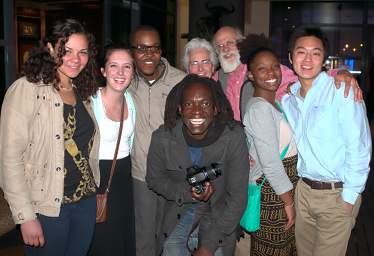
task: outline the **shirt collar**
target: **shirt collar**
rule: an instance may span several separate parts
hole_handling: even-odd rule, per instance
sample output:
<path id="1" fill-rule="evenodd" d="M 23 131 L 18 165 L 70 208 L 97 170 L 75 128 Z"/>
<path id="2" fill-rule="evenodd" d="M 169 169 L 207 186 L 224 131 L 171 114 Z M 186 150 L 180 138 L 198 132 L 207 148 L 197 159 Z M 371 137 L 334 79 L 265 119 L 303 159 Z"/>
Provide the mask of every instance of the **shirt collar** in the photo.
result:
<path id="1" fill-rule="evenodd" d="M 327 90 L 323 89 L 327 86 L 333 86 L 329 80 L 331 79 L 327 74 L 327 73 L 323 71 L 314 79 L 312 83 L 312 87 L 309 90 L 306 97 L 303 99 L 307 102 L 314 105 L 315 106 L 323 105 L 327 103 L 328 101 L 324 92 Z M 298 82 L 293 85 L 290 90 L 292 95 L 293 94 L 296 98 L 301 86 L 301 84 L 299 80 Z"/>
<path id="2" fill-rule="evenodd" d="M 312 86 L 309 91 L 308 94 L 312 91 L 318 90 L 320 88 L 317 88 L 323 86 L 323 85 L 326 81 L 327 83 L 328 75 L 326 74 L 327 73 L 323 71 L 313 80 L 312 85 Z M 298 81 L 296 83 L 291 86 L 290 90 L 291 94 L 296 95 L 299 90 L 301 87 L 301 83 L 302 82 Z"/>
<path id="3" fill-rule="evenodd" d="M 168 72 L 168 63 L 166 59 L 162 57 L 161 56 L 160 63 L 160 64 L 163 68 L 160 74 L 160 76 L 154 79 L 153 83 L 149 83 L 149 81 L 136 69 L 135 71 L 137 76 L 145 81 L 146 83 L 154 85 L 152 84 L 156 83 L 159 80 L 164 80 L 166 75 Z"/>

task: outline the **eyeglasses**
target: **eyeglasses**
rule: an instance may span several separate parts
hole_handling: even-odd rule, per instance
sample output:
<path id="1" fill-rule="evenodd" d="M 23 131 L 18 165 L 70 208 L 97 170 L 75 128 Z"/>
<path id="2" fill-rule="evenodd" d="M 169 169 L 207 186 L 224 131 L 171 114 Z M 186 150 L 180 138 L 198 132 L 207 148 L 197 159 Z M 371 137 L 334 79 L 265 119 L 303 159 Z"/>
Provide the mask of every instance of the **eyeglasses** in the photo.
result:
<path id="1" fill-rule="evenodd" d="M 206 60 L 198 61 L 192 61 L 189 65 L 192 67 L 196 67 L 200 65 L 210 65 L 213 63 L 208 59 L 204 59 Z"/>
<path id="2" fill-rule="evenodd" d="M 131 48 L 138 52 L 140 54 L 144 54 L 148 52 L 149 53 L 153 54 L 157 54 L 161 52 L 161 47 L 159 46 L 151 46 L 143 45 L 139 45 L 137 46 L 132 46 Z"/>
<path id="3" fill-rule="evenodd" d="M 229 40 L 224 43 L 220 44 L 216 44 L 215 46 L 217 50 L 222 50 L 224 47 L 231 48 L 237 45 L 237 41 Z"/>

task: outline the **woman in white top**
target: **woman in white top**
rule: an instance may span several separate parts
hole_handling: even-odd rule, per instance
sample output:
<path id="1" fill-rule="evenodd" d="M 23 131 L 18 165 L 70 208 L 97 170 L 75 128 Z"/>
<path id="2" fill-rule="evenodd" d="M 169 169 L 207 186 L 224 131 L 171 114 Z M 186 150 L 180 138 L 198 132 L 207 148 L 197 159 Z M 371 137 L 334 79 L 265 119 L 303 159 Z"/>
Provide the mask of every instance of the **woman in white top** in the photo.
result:
<path id="1" fill-rule="evenodd" d="M 124 108 L 123 127 L 116 164 L 108 197 L 108 206 L 107 219 L 104 223 L 96 224 L 95 232 L 89 255 L 135 255 L 135 236 L 133 202 L 133 190 L 132 186 L 130 153 L 133 139 L 135 119 L 135 107 L 130 93 L 126 90 L 133 78 L 134 72 L 133 60 L 128 48 L 122 45 L 111 44 L 104 49 L 101 71 L 106 80 L 106 86 L 99 90 L 96 95 L 92 97 L 95 115 L 100 129 L 100 147 L 99 151 L 100 167 L 100 186 L 98 189 L 98 194 L 103 194 L 107 186 L 117 141 L 118 137 L 121 115 L 122 105 L 124 100 Z"/>
<path id="2" fill-rule="evenodd" d="M 297 159 L 297 151 L 292 132 L 289 126 L 280 106 L 275 100 L 276 91 L 281 83 L 281 73 L 279 60 L 271 49 L 266 47 L 252 48 L 247 60 L 248 76 L 255 88 L 254 95 L 250 100 L 247 106 L 243 122 L 250 147 L 250 154 L 254 161 L 254 165 L 250 173 L 250 182 L 259 184 L 266 178 L 266 182 L 262 185 L 261 194 L 260 229 L 251 234 L 251 248 L 250 255 L 280 255 L 291 256 L 296 254 L 294 231 L 295 213 L 293 199 L 293 192 L 298 178 L 296 169 Z M 252 42 L 260 40 L 264 36 L 257 36 L 260 38 L 249 38 Z"/>

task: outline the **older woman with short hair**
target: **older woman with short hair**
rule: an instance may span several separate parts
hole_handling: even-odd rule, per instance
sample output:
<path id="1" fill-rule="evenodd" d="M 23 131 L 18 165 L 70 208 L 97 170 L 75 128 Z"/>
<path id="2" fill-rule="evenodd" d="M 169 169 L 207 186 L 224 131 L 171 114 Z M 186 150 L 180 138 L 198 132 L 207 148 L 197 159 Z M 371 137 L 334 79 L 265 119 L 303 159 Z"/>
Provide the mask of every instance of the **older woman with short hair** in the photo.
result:
<path id="1" fill-rule="evenodd" d="M 210 42 L 205 39 L 199 38 L 193 38 L 185 45 L 183 58 L 182 59 L 182 63 L 184 68 L 187 73 L 192 74 L 197 74 L 197 75 L 211 78 L 215 70 L 218 66 L 218 59 L 214 49 Z"/>

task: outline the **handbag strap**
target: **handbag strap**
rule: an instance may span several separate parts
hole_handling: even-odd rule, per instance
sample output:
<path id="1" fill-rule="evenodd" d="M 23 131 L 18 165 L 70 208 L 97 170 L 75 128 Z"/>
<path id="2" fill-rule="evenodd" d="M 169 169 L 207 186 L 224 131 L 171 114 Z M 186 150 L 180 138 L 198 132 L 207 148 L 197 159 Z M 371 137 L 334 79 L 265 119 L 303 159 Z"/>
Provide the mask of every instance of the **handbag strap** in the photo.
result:
<path id="1" fill-rule="evenodd" d="M 105 191 L 105 193 L 108 193 L 110 189 L 111 184 L 117 159 L 121 137 L 123 127 L 124 115 L 124 110 L 125 98 L 123 98 L 123 100 L 121 110 L 121 114 L 119 131 L 115 150 L 111 168 L 110 174 L 107 187 Z"/>
<path id="2" fill-rule="evenodd" d="M 282 161 L 284 159 L 287 152 L 289 148 L 290 144 L 290 142 L 282 151 L 280 155 L 280 160 Z"/>
<path id="3" fill-rule="evenodd" d="M 289 123 L 287 117 L 282 108 L 279 102 L 277 101 L 275 101 L 275 104 L 277 108 L 283 115 L 287 123 Z M 284 158 L 289 148 L 290 144 L 290 142 L 282 151 L 280 155 L 280 160 L 282 161 Z"/>
<path id="4" fill-rule="evenodd" d="M 282 108 L 279 102 L 277 101 L 275 101 L 276 108 L 282 113 L 285 118 L 286 121 L 288 122 L 288 121 L 287 117 Z"/>

